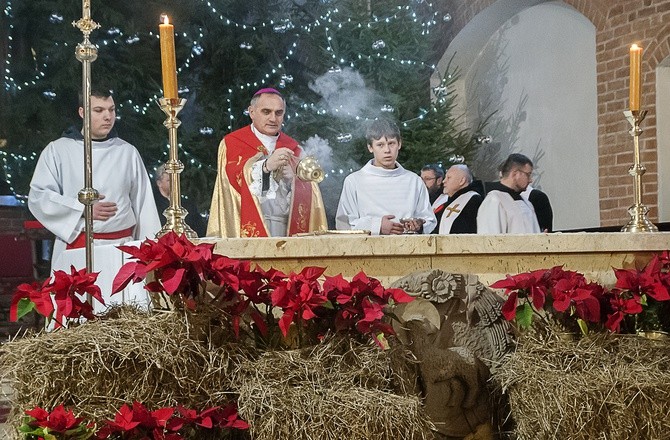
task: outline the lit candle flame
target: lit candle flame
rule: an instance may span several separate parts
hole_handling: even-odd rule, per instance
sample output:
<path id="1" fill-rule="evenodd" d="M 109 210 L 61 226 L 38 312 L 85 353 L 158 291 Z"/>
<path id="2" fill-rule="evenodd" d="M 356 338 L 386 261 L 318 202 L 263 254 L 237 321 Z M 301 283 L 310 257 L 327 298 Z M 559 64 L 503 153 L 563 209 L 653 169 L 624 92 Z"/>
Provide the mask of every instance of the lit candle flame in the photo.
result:
<path id="1" fill-rule="evenodd" d="M 169 19 L 167 14 L 161 14 L 161 22 L 164 24 L 169 24 Z"/>

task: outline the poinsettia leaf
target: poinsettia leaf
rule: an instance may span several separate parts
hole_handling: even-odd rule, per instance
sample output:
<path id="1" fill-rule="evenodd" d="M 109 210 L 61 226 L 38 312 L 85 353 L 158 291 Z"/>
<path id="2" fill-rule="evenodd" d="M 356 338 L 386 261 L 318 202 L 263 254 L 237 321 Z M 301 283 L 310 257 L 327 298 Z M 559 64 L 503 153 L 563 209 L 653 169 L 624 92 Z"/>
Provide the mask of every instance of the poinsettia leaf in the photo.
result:
<path id="1" fill-rule="evenodd" d="M 382 350 L 386 350 L 390 349 L 390 345 L 388 341 L 383 333 L 379 333 L 374 335 L 373 338 L 375 342 Z"/>
<path id="2" fill-rule="evenodd" d="M 15 322 L 35 309 L 35 304 L 28 298 L 20 298 L 17 303 L 12 302 L 10 309 L 10 322 Z"/>
<path id="3" fill-rule="evenodd" d="M 171 269 L 167 269 L 163 272 L 164 278 L 162 279 L 162 283 L 164 287 L 167 294 L 171 295 L 175 293 L 179 288 L 183 279 L 185 273 L 185 269 L 180 268 L 175 270 Z"/>
<path id="4" fill-rule="evenodd" d="M 286 310 L 280 319 L 278 323 L 278 324 L 283 335 L 285 337 L 287 336 L 288 332 L 290 326 L 293 321 L 294 312 L 291 310 Z"/>
<path id="5" fill-rule="evenodd" d="M 174 412 L 174 408 L 169 407 L 165 407 L 151 412 L 151 414 L 155 420 L 158 426 L 165 427 L 169 419 L 173 416 Z"/>
<path id="6" fill-rule="evenodd" d="M 506 275 L 506 279 L 499 280 L 490 285 L 491 288 L 498 289 L 504 289 L 502 288 L 509 290 L 517 288 L 517 281 L 510 275 Z"/>
<path id="7" fill-rule="evenodd" d="M 403 289 L 397 288 L 390 288 L 385 291 L 389 293 L 394 303 L 408 303 L 414 301 L 415 297 L 408 294 Z"/>
<path id="8" fill-rule="evenodd" d="M 122 266 L 113 281 L 112 288 L 112 294 L 118 293 L 124 289 L 128 285 L 135 275 L 135 271 L 139 263 L 135 262 L 128 262 Z"/>
<path id="9" fill-rule="evenodd" d="M 527 329 L 531 327 L 532 323 L 533 310 L 531 306 L 528 302 L 525 302 L 517 308 L 516 317 L 516 321 L 522 329 Z"/>
<path id="10" fill-rule="evenodd" d="M 506 320 L 511 321 L 516 318 L 517 308 L 517 292 L 515 291 L 509 295 L 502 308 L 502 313 Z"/>
<path id="11" fill-rule="evenodd" d="M 120 245 L 115 247 L 118 247 L 116 248 L 138 259 L 139 260 L 143 260 L 146 254 L 145 250 L 140 247 L 134 246 Z"/>
<path id="12" fill-rule="evenodd" d="M 115 418 L 114 423 L 124 430 L 129 431 L 138 426 L 141 423 L 138 421 L 133 421 L 134 414 L 132 409 L 125 403 L 119 410 Z"/>
<path id="13" fill-rule="evenodd" d="M 268 328 L 266 323 L 261 314 L 256 310 L 251 310 L 253 311 L 249 314 L 256 325 L 259 331 L 262 336 L 267 336 L 268 332 Z"/>
<path id="14" fill-rule="evenodd" d="M 308 267 L 303 268 L 303 270 L 299 273 L 306 278 L 311 280 L 315 280 L 319 278 L 325 272 L 326 268 L 320 267 L 312 267 L 308 266 Z"/>
<path id="15" fill-rule="evenodd" d="M 197 423 L 198 425 L 208 429 L 211 429 L 213 426 L 213 422 L 211 417 L 202 417 Z"/>
<path id="16" fill-rule="evenodd" d="M 588 331 L 588 326 L 586 322 L 580 318 L 579 319 L 578 317 L 577 322 L 583 335 L 588 335 L 589 329 Z"/>

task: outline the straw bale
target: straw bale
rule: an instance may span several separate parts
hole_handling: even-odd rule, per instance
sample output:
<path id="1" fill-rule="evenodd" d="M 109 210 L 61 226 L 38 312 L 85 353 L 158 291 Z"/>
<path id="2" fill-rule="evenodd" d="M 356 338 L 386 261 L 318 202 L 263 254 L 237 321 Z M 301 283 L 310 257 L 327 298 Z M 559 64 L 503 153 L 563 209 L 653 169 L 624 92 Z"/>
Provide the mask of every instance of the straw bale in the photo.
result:
<path id="1" fill-rule="evenodd" d="M 227 403 L 230 399 L 230 371 L 238 358 L 246 357 L 245 351 L 233 344 L 215 347 L 204 333 L 193 330 L 193 320 L 206 318 L 177 313 L 147 314 L 128 308 L 115 312 L 115 317 L 89 322 L 84 325 L 15 340 L 0 347 L 0 373 L 12 382 L 14 389 L 13 406 L 18 412 L 36 405 L 51 409 L 59 404 L 76 408 L 80 415 L 94 419 L 111 418 L 122 404 L 137 400 L 156 407 L 180 403 L 202 408 Z"/>
<path id="2" fill-rule="evenodd" d="M 11 382 L 15 391 L 8 423 L 16 427 L 24 410 L 37 405 L 49 409 L 61 404 L 74 409 L 76 414 L 97 421 L 113 418 L 120 405 L 138 400 L 151 409 L 179 404 L 196 409 L 225 404 L 237 398 L 241 415 L 251 423 L 253 439 L 287 438 L 296 439 L 430 439 L 431 426 L 422 408 L 417 389 L 417 361 L 397 342 L 392 350 L 383 351 L 372 343 L 363 344 L 348 337 L 329 337 L 321 343 L 308 349 L 264 352 L 230 341 L 230 335 L 218 325 L 219 318 L 214 310 L 191 313 L 176 312 L 149 314 L 127 307 L 114 310 L 104 318 L 79 326 L 17 339 L 0 346 L 0 375 Z M 278 431 L 291 433 L 277 437 Z"/>
<path id="3" fill-rule="evenodd" d="M 398 440 L 418 440 L 433 439 L 430 423 L 421 409 L 421 405 L 417 397 L 403 396 L 377 390 L 371 390 L 356 386 L 327 388 L 315 387 L 309 383 L 293 386 L 285 384 L 274 384 L 270 386 L 263 383 L 246 382 L 240 391 L 239 410 L 241 416 L 250 422 L 251 435 L 254 440 L 273 440 L 280 439 L 303 440 Z"/>
<path id="4" fill-rule="evenodd" d="M 252 359 L 240 365 L 240 370 L 236 374 L 241 378 L 237 382 L 251 381 L 277 385 L 293 386 L 310 382 L 316 387 L 330 387 L 334 383 L 393 392 L 403 395 L 416 395 L 418 391 L 417 379 L 418 371 L 417 360 L 399 343 L 394 343 L 392 350 L 384 351 L 372 343 L 364 344 L 342 335 L 328 338 L 314 346 L 299 350 L 266 351 L 256 359 Z"/>
<path id="5" fill-rule="evenodd" d="M 238 373 L 242 378 L 238 402 L 240 415 L 250 423 L 252 438 L 256 440 L 287 438 L 294 440 L 365 439 L 395 440 L 401 438 L 409 440 L 432 439 L 431 424 L 416 393 L 417 366 L 410 353 L 398 344 L 390 351 L 383 351 L 372 344 L 362 344 L 345 337 L 332 337 L 313 347 L 299 350 L 265 352 L 258 358 L 242 364 Z"/>
<path id="6" fill-rule="evenodd" d="M 503 367 L 495 371 L 494 378 L 508 395 L 511 415 L 515 423 L 515 434 L 519 440 L 567 439 L 571 440 L 670 439 L 670 429 L 670 344 L 669 340 L 655 341 L 633 335 L 597 335 L 574 341 L 567 341 L 554 335 L 540 337 L 536 335 L 523 338 L 517 350 Z"/>

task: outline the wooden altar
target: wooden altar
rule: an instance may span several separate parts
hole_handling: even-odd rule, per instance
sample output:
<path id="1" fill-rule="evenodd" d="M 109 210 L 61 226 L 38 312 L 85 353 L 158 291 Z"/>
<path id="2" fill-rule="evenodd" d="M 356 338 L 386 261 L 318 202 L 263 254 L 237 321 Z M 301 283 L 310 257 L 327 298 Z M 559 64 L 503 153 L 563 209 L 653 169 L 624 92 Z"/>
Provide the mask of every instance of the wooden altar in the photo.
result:
<path id="1" fill-rule="evenodd" d="M 617 233 L 566 233 L 519 235 L 417 235 L 387 236 L 345 235 L 339 234 L 302 237 L 243 239 L 200 239 L 205 242 L 216 242 L 215 252 L 234 258 L 252 260 L 265 269 L 272 267 L 285 271 L 298 271 L 309 265 L 328 267 L 326 273 L 330 275 L 341 273 L 349 278 L 362 270 L 370 276 L 378 278 L 386 285 L 407 274 L 436 268 L 455 273 L 470 273 L 478 275 L 483 283 L 489 284 L 510 274 L 562 265 L 566 268 L 584 273 L 589 279 L 608 285 L 615 281 L 612 268 L 629 267 L 647 262 L 654 253 L 670 249 L 670 232 L 646 233 Z"/>

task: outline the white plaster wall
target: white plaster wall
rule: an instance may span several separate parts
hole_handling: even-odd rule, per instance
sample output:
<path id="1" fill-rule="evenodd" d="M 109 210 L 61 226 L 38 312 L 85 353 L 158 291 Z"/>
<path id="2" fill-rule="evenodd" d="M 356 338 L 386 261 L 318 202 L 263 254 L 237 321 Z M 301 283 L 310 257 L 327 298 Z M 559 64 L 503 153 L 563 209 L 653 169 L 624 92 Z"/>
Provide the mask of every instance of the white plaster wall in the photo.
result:
<path id="1" fill-rule="evenodd" d="M 666 58 L 660 65 L 657 70 L 656 100 L 657 126 L 657 144 L 658 166 L 658 182 L 659 186 L 658 195 L 658 204 L 659 222 L 670 222 L 670 58 Z"/>
<path id="2" fill-rule="evenodd" d="M 597 100 L 595 46 L 595 28 L 589 20 L 571 7 L 559 1 L 541 2 L 534 0 L 499 0 L 473 20 L 456 38 L 443 58 L 443 62 L 455 53 L 454 63 L 463 71 L 459 88 L 465 92 L 459 104 L 466 115 L 466 125 L 475 127 L 477 121 L 494 111 L 487 133 L 493 136 L 493 142 L 482 149 L 482 158 L 472 165 L 477 176 L 486 180 L 496 180 L 496 166 L 512 151 L 528 155 L 534 162 L 538 177 L 533 185 L 547 193 L 553 206 L 555 231 L 600 226 L 597 135 Z"/>

